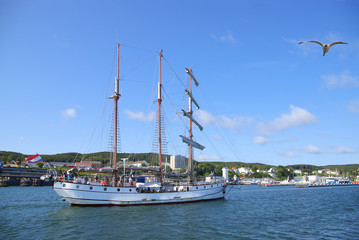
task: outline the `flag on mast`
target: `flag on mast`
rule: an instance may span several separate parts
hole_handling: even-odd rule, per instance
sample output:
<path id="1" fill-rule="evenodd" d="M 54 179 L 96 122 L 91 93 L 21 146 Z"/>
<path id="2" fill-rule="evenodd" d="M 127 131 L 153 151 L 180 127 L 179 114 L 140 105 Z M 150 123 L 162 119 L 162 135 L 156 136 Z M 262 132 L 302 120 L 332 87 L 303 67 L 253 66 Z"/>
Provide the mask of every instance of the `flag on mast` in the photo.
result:
<path id="1" fill-rule="evenodd" d="M 31 163 L 44 162 L 44 161 L 39 154 L 37 154 L 30 157 L 26 158 L 25 157 L 25 161 L 29 163 Z"/>

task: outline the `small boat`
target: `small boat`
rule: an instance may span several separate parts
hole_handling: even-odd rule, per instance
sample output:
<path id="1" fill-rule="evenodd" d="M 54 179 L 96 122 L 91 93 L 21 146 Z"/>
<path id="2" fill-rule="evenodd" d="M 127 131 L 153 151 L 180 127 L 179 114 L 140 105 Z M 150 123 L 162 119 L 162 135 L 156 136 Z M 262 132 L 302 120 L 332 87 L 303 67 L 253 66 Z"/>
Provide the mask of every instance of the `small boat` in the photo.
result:
<path id="1" fill-rule="evenodd" d="M 203 149 L 205 147 L 193 140 L 192 127 L 192 122 L 201 130 L 204 128 L 193 118 L 192 103 L 199 107 L 192 94 L 192 80 L 197 87 L 198 83 L 193 75 L 191 69 L 186 68 L 186 72 L 189 76 L 190 84 L 190 89 L 184 89 L 189 99 L 189 107 L 187 111 L 183 110 L 183 115 L 189 119 L 189 128 L 188 137 L 180 135 L 183 143 L 187 144 L 189 148 L 188 173 L 188 180 L 184 182 L 164 181 L 162 169 L 161 124 L 161 105 L 162 101 L 161 90 L 162 86 L 161 77 L 161 60 L 163 56 L 162 49 L 159 53 L 159 62 L 160 70 L 158 86 L 158 97 L 157 101 L 158 109 L 158 118 L 157 122 L 159 131 L 158 134 L 159 155 L 158 153 L 159 168 L 153 169 L 158 177 L 153 177 L 150 183 L 144 183 L 136 182 L 139 178 L 131 174 L 118 177 L 119 168 L 116 157 L 117 149 L 117 141 L 114 140 L 113 159 L 113 167 L 110 171 L 112 177 L 112 181 L 94 182 L 90 182 L 78 180 L 71 178 L 69 180 L 64 177 L 57 177 L 54 183 L 54 189 L 57 194 L 72 205 L 91 206 L 116 205 L 120 206 L 161 204 L 184 203 L 223 199 L 226 191 L 226 186 L 223 180 L 222 181 L 200 182 L 195 180 L 193 176 L 193 148 Z M 114 101 L 114 119 L 117 119 L 117 102 L 120 97 L 119 90 L 119 43 L 117 46 L 117 76 L 115 79 L 115 91 L 111 97 Z M 117 139 L 117 121 L 114 121 L 114 138 Z M 124 167 L 124 173 L 126 172 Z"/>
<path id="2" fill-rule="evenodd" d="M 41 176 L 40 179 L 40 180 L 47 181 L 52 181 L 54 180 L 54 176 L 58 175 L 57 174 L 55 170 L 51 169 L 49 169 L 46 174 Z"/>

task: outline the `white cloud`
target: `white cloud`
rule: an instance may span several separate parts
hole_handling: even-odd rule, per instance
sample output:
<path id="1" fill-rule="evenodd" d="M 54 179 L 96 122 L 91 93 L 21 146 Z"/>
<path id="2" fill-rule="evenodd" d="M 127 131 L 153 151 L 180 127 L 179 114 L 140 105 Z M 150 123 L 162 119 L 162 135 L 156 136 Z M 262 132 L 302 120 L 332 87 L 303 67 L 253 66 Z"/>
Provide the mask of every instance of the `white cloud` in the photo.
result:
<path id="1" fill-rule="evenodd" d="M 305 109 L 291 105 L 290 106 L 291 110 L 289 114 L 283 114 L 278 118 L 277 118 L 273 121 L 265 123 L 259 123 L 257 127 L 258 131 L 265 135 L 270 135 L 274 132 L 284 130 L 293 127 L 310 124 L 317 123 L 318 121 L 316 117 Z"/>
<path id="2" fill-rule="evenodd" d="M 345 71 L 343 73 L 336 75 L 337 74 L 327 75 L 323 75 L 322 78 L 325 82 L 326 86 L 329 88 L 334 88 L 353 87 L 359 87 L 359 82 L 358 78 L 350 75 L 349 72 Z"/>
<path id="3" fill-rule="evenodd" d="M 253 120 L 249 118 L 237 117 L 230 118 L 226 116 L 215 116 L 203 110 L 199 110 L 195 112 L 195 115 L 199 122 L 205 126 L 212 126 L 223 127 L 233 129 L 238 129 L 238 126 L 245 123 L 249 123 Z"/>
<path id="4" fill-rule="evenodd" d="M 236 42 L 236 40 L 233 36 L 232 32 L 228 31 L 223 35 L 221 36 L 214 35 L 216 34 L 211 34 L 212 39 L 214 39 L 214 40 L 222 42 L 227 43 L 227 42 L 232 43 Z"/>
<path id="5" fill-rule="evenodd" d="M 218 140 L 222 140 L 223 139 L 222 136 L 215 134 L 214 135 L 213 133 L 212 138 Z"/>
<path id="6" fill-rule="evenodd" d="M 18 139 L 20 141 L 22 141 L 26 138 L 23 136 L 19 136 Z"/>
<path id="7" fill-rule="evenodd" d="M 351 101 L 350 103 L 347 107 L 348 110 L 353 113 L 359 113 L 359 100 L 354 100 L 356 101 Z"/>
<path id="8" fill-rule="evenodd" d="M 146 115 L 142 112 L 135 112 L 128 110 L 124 110 L 125 114 L 131 119 L 134 119 L 139 120 L 143 122 L 153 121 L 155 118 L 155 112 L 150 112 Z"/>
<path id="9" fill-rule="evenodd" d="M 222 158 L 216 155 L 201 155 L 199 156 L 198 157 L 197 155 L 196 160 L 201 161 L 218 161 L 222 160 Z"/>
<path id="10" fill-rule="evenodd" d="M 76 116 L 76 108 L 69 108 L 67 109 L 66 109 L 62 111 L 61 112 L 62 116 L 65 118 L 72 118 Z"/>
<path id="11" fill-rule="evenodd" d="M 309 153 L 313 153 L 317 154 L 322 153 L 324 152 L 317 147 L 312 145 L 308 145 L 306 148 L 306 151 Z"/>
<path id="12" fill-rule="evenodd" d="M 269 141 L 264 138 L 265 137 L 260 136 L 258 136 L 254 138 L 254 144 L 257 144 L 262 145 L 268 142 Z"/>
<path id="13" fill-rule="evenodd" d="M 299 156 L 295 154 L 296 153 L 290 152 L 282 152 L 278 151 L 277 153 L 281 156 L 288 158 L 293 158 Z"/>
<path id="14" fill-rule="evenodd" d="M 351 149 L 343 146 L 340 146 L 338 147 L 336 152 L 340 154 L 345 153 L 353 153 L 357 151 L 355 149 Z"/>

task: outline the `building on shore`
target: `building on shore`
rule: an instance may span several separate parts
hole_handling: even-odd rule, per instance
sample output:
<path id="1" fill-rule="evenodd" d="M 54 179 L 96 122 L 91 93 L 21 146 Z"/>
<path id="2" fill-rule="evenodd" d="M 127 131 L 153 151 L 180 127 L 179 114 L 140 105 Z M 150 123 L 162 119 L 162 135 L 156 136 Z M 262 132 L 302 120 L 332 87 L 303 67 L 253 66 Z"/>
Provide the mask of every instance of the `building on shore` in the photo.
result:
<path id="1" fill-rule="evenodd" d="M 178 155 L 172 155 L 170 158 L 170 165 L 171 169 L 175 170 L 180 169 L 185 169 L 186 167 L 186 158 L 184 156 Z"/>

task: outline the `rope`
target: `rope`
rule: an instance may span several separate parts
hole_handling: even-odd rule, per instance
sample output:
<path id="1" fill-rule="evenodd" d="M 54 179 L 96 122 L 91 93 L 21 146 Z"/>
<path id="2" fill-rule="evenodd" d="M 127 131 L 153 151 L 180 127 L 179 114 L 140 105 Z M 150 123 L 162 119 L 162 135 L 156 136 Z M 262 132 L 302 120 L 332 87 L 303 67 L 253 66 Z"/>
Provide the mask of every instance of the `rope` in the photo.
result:
<path id="1" fill-rule="evenodd" d="M 176 77 L 181 83 L 184 87 L 186 89 L 187 89 L 185 84 L 183 82 L 178 76 L 171 66 L 170 65 L 166 58 L 163 56 L 163 58 L 169 67 L 175 75 Z"/>
<path id="2" fill-rule="evenodd" d="M 228 189 L 229 190 L 225 192 L 224 196 L 226 196 L 234 187 L 235 186 L 237 185 L 229 185 L 232 186 Z M 240 189 L 240 188 L 239 187 L 239 189 Z"/>
<path id="3" fill-rule="evenodd" d="M 215 118 L 215 120 L 217 124 L 220 128 L 227 141 L 234 151 L 235 156 L 239 161 L 243 161 L 240 153 L 238 149 L 233 142 L 233 141 L 230 136 L 224 128 L 225 127 L 221 127 L 221 125 L 222 121 L 219 121 L 219 120 Z M 208 97 L 203 90 L 201 91 L 203 95 L 204 96 L 207 103 L 212 111 L 217 115 L 219 115 L 218 114 L 213 106 L 208 99 Z M 219 122 L 220 124 L 218 124 Z"/>
<path id="4" fill-rule="evenodd" d="M 139 64 L 139 65 L 128 72 L 120 77 L 120 78 L 123 82 L 123 78 L 128 75 L 136 71 L 143 66 L 154 60 L 154 58 L 152 55 L 150 58 L 145 61 L 141 64 Z"/>
<path id="5" fill-rule="evenodd" d="M 165 94 L 167 98 L 168 98 L 170 103 L 174 109 L 175 111 L 175 112 L 181 120 L 184 125 L 187 129 L 188 131 L 189 129 L 186 125 L 183 119 L 179 113 L 176 109 L 169 96 L 169 94 L 168 96 L 164 88 L 162 86 L 161 88 Z"/>
<path id="6" fill-rule="evenodd" d="M 131 48 L 139 50 L 144 51 L 155 53 L 158 53 L 158 51 L 146 49 L 137 47 L 124 44 L 120 44 L 120 46 L 125 46 L 123 47 Z"/>

